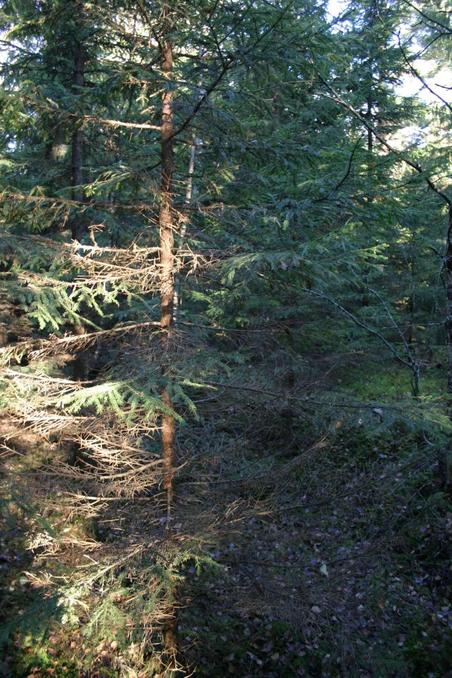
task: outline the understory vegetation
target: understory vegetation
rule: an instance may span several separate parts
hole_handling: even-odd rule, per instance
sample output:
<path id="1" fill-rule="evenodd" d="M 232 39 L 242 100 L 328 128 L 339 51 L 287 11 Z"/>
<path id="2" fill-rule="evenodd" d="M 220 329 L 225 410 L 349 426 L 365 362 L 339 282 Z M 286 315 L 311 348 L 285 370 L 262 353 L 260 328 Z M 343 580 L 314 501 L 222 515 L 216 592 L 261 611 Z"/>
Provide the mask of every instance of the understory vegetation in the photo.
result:
<path id="1" fill-rule="evenodd" d="M 451 672 L 451 592 L 452 198 L 450 175 L 450 15 L 444 0 L 349 0 L 339 3 L 316 0 L 98 0 L 0 0 L 0 365 L 0 588 L 0 675 L 146 678 L 177 676 L 442 678 Z"/>

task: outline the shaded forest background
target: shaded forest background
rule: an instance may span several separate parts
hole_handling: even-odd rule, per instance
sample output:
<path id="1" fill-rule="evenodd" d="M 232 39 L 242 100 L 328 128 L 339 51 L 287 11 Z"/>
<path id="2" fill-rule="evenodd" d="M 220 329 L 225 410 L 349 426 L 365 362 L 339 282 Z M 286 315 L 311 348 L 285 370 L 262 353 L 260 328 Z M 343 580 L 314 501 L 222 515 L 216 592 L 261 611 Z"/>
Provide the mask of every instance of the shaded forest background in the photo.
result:
<path id="1" fill-rule="evenodd" d="M 1 534 L 0 579 L 3 591 L 0 672 L 6 676 L 224 676 L 447 676 L 450 670 L 450 536 L 452 345 L 452 245 L 450 13 L 444 0 L 350 0 L 337 6 L 316 0 L 97 0 L 1 0 L 0 188 Z"/>

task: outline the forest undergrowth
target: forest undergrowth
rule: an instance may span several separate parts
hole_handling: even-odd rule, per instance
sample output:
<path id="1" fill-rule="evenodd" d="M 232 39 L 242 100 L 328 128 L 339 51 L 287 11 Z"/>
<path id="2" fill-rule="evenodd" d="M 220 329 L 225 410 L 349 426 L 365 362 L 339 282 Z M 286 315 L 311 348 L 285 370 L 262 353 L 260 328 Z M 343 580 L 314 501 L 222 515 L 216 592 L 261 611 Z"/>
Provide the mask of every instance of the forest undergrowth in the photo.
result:
<path id="1" fill-rule="evenodd" d="M 178 435 L 180 466 L 176 483 L 177 504 L 168 521 L 162 520 L 164 505 L 155 494 L 128 499 L 103 504 L 96 516 L 81 516 L 56 508 L 54 499 L 70 489 L 73 480 L 46 475 L 55 459 L 69 453 L 57 442 L 44 444 L 28 434 L 2 431 L 8 441 L 2 477 L 4 526 L 1 569 L 5 601 L 2 609 L 5 647 L 2 675 L 145 676 L 160 673 L 166 656 L 159 632 L 168 612 L 168 592 L 177 600 L 178 660 L 182 674 L 260 676 L 447 676 L 450 648 L 446 638 L 450 616 L 450 505 L 442 459 L 423 432 L 396 418 L 388 427 L 373 412 L 374 426 L 363 421 L 359 411 L 314 427 L 312 411 L 284 406 L 259 393 L 245 394 L 231 390 L 204 403 L 200 421 Z M 339 387 L 350 367 L 347 357 L 331 371 L 328 358 L 304 356 L 296 391 L 317 378 L 317 393 Z M 263 364 L 266 382 L 273 368 L 275 390 L 288 378 L 279 352 Z M 72 581 L 65 594 L 54 593 L 69 571 L 79 573 L 79 587 Z M 385 379 L 367 363 L 367 373 L 376 393 Z"/>

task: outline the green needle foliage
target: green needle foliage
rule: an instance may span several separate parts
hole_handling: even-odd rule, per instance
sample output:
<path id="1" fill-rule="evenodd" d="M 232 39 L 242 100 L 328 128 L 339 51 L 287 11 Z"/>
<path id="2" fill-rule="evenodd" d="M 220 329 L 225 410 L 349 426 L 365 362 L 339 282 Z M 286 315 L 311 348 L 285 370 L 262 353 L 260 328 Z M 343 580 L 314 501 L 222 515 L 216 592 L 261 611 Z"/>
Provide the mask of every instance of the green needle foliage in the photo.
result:
<path id="1" fill-rule="evenodd" d="M 421 60 L 432 59 L 439 79 L 447 62 L 450 24 L 443 4 L 397 0 L 350 0 L 334 18 L 331 5 L 313 0 L 138 0 L 0 0 L 1 93 L 0 98 L 0 404 L 4 415 L 5 515 L 18 525 L 16 544 L 28 557 L 22 593 L 10 596 L 4 645 L 18 654 L 5 671 L 55 670 L 44 640 L 60 621 L 81 654 L 67 661 L 60 671 L 97 671 L 96 675 L 143 676 L 184 674 L 197 662 L 201 675 L 276 675 L 249 650 L 241 664 L 213 644 L 210 655 L 219 663 L 207 667 L 188 641 L 188 659 L 180 650 L 175 620 L 181 609 L 229 581 L 218 551 L 234 555 L 236 526 L 266 519 L 277 521 L 305 501 L 334 503 L 342 484 L 360 496 L 359 479 L 364 477 L 387 522 L 398 498 L 408 514 L 398 567 L 405 567 L 418 525 L 427 521 L 435 536 L 444 517 L 451 470 L 446 456 L 451 430 L 447 376 L 452 374 L 447 283 L 448 207 L 451 203 L 448 89 L 435 87 Z M 353 666 L 319 620 L 319 641 L 277 675 L 359 675 L 369 669 L 358 642 Z M 414 635 L 406 654 L 380 633 L 385 650 L 374 659 L 381 675 L 433 675 Z M 370 527 L 379 510 L 373 505 L 349 539 L 380 542 Z M 174 289 L 170 328 L 162 322 L 167 280 Z M 168 204 L 173 242 L 165 255 L 163 212 Z M 400 85 L 408 78 L 431 100 L 406 95 Z M 29 627 L 38 592 L 46 602 L 35 629 Z M 400 491 L 390 489 L 384 465 L 402 477 Z M 336 651 L 334 670 L 321 653 L 322 642 Z M 329 581 L 329 565 L 320 562 L 321 595 Z M 164 502 L 169 473 L 175 486 L 175 502 Z M 169 426 L 174 455 L 168 470 L 165 442 Z M 386 571 L 383 562 L 372 584 L 376 591 Z M 307 613 L 317 615 L 322 606 L 313 599 Z M 162 122 L 173 126 L 168 140 Z"/>

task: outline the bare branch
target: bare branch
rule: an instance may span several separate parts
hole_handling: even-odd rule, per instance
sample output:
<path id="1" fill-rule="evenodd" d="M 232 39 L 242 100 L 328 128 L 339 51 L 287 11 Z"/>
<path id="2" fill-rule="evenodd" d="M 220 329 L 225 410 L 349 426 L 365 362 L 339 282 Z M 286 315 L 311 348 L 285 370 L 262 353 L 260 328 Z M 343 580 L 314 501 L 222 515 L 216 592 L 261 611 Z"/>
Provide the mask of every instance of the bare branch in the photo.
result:
<path id="1" fill-rule="evenodd" d="M 330 98 L 350 112 L 356 118 L 370 131 L 374 134 L 375 138 L 388 150 L 392 153 L 408 166 L 416 171 L 424 180 L 432 191 L 436 193 L 451 209 L 452 207 L 452 199 L 442 190 L 436 185 L 432 179 L 428 176 L 420 165 L 404 155 L 404 153 L 399 151 L 389 144 L 368 120 L 350 104 L 344 100 L 334 88 L 328 83 L 325 80 L 317 70 L 317 75 L 322 83 L 330 93 Z"/>
<path id="2" fill-rule="evenodd" d="M 411 72 L 422 84 L 428 91 L 438 99 L 452 112 L 452 106 L 439 94 L 432 89 L 421 75 L 413 65 L 412 60 L 409 59 L 401 43 L 399 34 L 397 36 L 398 42 L 401 53 L 405 62 L 408 66 Z"/>
<path id="3" fill-rule="evenodd" d="M 428 22 L 435 25 L 440 27 L 445 30 L 447 34 L 452 35 L 452 28 L 449 26 L 443 23 L 437 19 L 432 17 L 428 15 L 415 5 L 409 0 L 402 0 L 413 9 Z"/>

